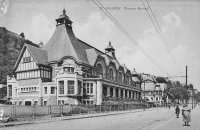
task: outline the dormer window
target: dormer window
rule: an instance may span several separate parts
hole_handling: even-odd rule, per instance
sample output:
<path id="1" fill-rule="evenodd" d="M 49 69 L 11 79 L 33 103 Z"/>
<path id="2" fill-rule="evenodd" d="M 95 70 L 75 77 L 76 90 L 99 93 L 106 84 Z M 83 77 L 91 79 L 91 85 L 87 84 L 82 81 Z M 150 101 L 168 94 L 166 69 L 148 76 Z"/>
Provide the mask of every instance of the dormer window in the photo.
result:
<path id="1" fill-rule="evenodd" d="M 103 70 L 101 64 L 97 64 L 96 70 L 96 74 L 99 78 L 101 74 L 102 77 L 103 73 Z"/>
<path id="2" fill-rule="evenodd" d="M 114 78 L 113 73 L 113 69 L 110 68 L 108 74 L 108 79 L 113 80 Z"/>
<path id="3" fill-rule="evenodd" d="M 24 63 L 31 62 L 31 57 L 24 57 L 23 60 Z"/>
<path id="4" fill-rule="evenodd" d="M 63 67 L 64 72 L 69 73 L 74 73 L 74 68 L 72 67 Z"/>

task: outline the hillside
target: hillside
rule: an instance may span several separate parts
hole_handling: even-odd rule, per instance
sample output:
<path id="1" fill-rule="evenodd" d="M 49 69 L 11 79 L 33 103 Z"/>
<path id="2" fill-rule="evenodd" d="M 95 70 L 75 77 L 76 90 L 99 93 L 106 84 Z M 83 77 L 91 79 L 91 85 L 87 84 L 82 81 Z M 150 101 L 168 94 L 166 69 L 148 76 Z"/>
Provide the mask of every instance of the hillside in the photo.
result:
<path id="1" fill-rule="evenodd" d="M 29 44 L 34 44 L 31 41 L 27 40 L 26 40 L 19 35 L 13 32 L 9 31 L 4 27 L 0 27 L 0 84 L 6 84 L 6 79 L 7 75 L 13 75 L 13 68 L 22 48 L 25 42 Z"/>

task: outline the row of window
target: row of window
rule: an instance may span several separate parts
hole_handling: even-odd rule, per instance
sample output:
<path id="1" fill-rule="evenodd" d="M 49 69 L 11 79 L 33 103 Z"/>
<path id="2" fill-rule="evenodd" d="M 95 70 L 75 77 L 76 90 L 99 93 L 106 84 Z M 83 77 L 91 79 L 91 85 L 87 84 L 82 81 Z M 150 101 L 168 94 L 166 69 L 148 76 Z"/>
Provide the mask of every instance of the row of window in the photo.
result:
<path id="1" fill-rule="evenodd" d="M 46 78 L 51 78 L 51 73 L 50 72 L 45 70 L 41 70 L 41 77 Z"/>
<path id="2" fill-rule="evenodd" d="M 36 87 L 23 87 L 25 88 L 21 88 L 21 92 L 25 92 L 36 91 Z"/>
<path id="3" fill-rule="evenodd" d="M 83 93 L 88 94 L 93 94 L 93 90 L 94 92 L 93 87 L 93 83 L 83 83 Z"/>
<path id="4" fill-rule="evenodd" d="M 155 99 L 156 101 L 160 101 L 162 99 L 160 97 L 156 97 Z M 154 99 L 155 98 L 151 97 L 151 100 L 154 101 Z"/>
<path id="5" fill-rule="evenodd" d="M 129 75 L 126 75 L 125 78 L 125 80 L 123 75 L 122 72 L 119 72 L 117 77 L 117 81 L 121 83 L 123 83 L 123 79 L 125 84 L 130 84 L 130 82 L 131 80 Z M 99 78 L 101 74 L 102 77 L 103 75 L 103 66 L 102 68 L 101 64 L 97 64 L 96 69 L 96 74 Z M 114 72 L 112 68 L 111 67 L 108 71 L 107 78 L 110 80 L 115 80 L 115 77 Z"/>
<path id="6" fill-rule="evenodd" d="M 40 74 L 40 70 L 34 70 L 36 71 L 22 72 L 17 73 L 17 79 L 22 79 L 35 78 L 40 77 L 40 76 L 44 78 L 51 78 L 51 73 L 49 71 L 41 70 L 41 76 Z"/>
<path id="7" fill-rule="evenodd" d="M 55 92 L 56 88 L 54 87 L 50 87 L 50 94 L 55 94 Z M 48 94 L 48 87 L 44 87 L 44 94 Z"/>
<path id="8" fill-rule="evenodd" d="M 24 63 L 31 62 L 31 57 L 30 56 L 28 57 L 24 57 L 23 60 Z"/>
<path id="9" fill-rule="evenodd" d="M 67 85 L 68 90 L 67 88 L 67 94 L 74 94 L 75 90 L 73 89 L 75 89 L 74 84 L 75 86 L 75 82 L 72 80 L 68 80 Z M 59 81 L 59 94 L 64 94 L 64 81 Z"/>
<path id="10" fill-rule="evenodd" d="M 83 103 L 85 105 L 93 105 L 94 103 L 94 101 L 92 100 L 84 100 Z"/>
<path id="11" fill-rule="evenodd" d="M 26 101 L 25 100 L 24 105 L 31 105 L 31 101 Z M 38 101 L 34 101 L 33 104 L 34 105 L 38 105 Z M 19 105 L 23 105 L 23 101 L 19 101 Z M 15 102 L 15 105 L 17 105 L 17 102 Z M 27 102 L 28 102 L 28 103 L 27 104 Z"/>
<path id="12" fill-rule="evenodd" d="M 133 91 L 122 89 L 117 89 L 116 87 L 115 91 L 115 95 L 116 97 L 120 97 L 131 98 L 132 97 L 133 99 L 136 95 L 136 99 L 138 95 L 139 98 L 141 94 L 142 93 L 134 93 Z M 108 95 L 108 93 L 110 97 L 113 97 L 114 95 L 114 89 L 112 87 L 108 88 L 111 90 L 107 90 L 109 89 L 106 87 L 103 87 L 103 97 L 107 97 Z M 109 93 L 107 92 L 109 91 Z"/>

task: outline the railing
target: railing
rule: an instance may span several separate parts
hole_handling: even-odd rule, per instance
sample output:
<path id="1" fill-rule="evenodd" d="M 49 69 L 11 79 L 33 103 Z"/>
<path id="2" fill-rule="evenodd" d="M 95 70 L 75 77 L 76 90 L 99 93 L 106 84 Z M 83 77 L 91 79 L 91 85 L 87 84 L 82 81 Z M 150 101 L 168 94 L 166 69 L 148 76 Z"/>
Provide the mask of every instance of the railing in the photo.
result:
<path id="1" fill-rule="evenodd" d="M 131 110 L 138 109 L 142 109 L 146 107 L 146 105 L 142 103 L 128 104 L 129 103 L 125 104 L 125 103 L 120 104 L 104 103 L 104 105 L 57 105 L 39 106 L 24 106 L 6 105 L 0 106 L 0 110 L 3 109 L 5 118 L 6 117 L 11 117 L 17 119 L 30 118 L 34 119 L 38 117 L 42 117 L 47 116 L 52 117 L 67 116 L 71 116 L 75 114 L 81 114 L 98 113 L 105 112 L 118 111 Z"/>

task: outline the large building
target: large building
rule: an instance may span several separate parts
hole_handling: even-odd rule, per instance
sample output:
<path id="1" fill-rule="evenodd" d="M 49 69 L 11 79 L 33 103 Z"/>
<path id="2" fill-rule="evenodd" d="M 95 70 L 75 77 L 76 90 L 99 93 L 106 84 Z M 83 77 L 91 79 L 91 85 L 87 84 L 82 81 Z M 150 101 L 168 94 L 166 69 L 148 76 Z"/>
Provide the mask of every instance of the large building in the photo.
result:
<path id="1" fill-rule="evenodd" d="M 72 22 L 66 14 L 65 10 L 63 10 L 63 14 L 56 20 L 57 23 L 55 32 L 50 39 L 44 46 L 25 44 L 22 49 L 15 66 L 15 76 L 8 78 L 7 83 L 7 97 L 13 104 L 20 105 L 38 105 L 61 104 L 95 104 L 99 105 L 107 99 L 106 102 L 110 98 L 117 98 L 124 99 L 124 101 L 139 101 L 141 98 L 141 88 L 140 83 L 132 81 L 132 76 L 134 76 L 129 69 L 119 63 L 115 56 L 115 51 L 110 42 L 103 52 L 84 42 L 75 37 L 72 27 Z"/>

